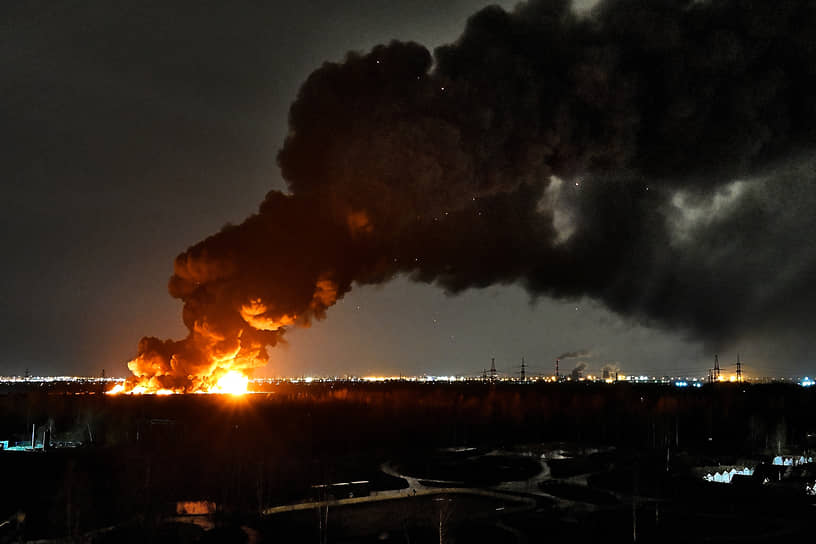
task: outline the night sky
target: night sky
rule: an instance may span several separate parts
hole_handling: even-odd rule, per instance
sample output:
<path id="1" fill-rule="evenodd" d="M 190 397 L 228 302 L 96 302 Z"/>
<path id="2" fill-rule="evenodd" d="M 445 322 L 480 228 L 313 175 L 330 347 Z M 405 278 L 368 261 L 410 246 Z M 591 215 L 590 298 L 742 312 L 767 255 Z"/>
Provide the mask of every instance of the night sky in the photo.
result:
<path id="1" fill-rule="evenodd" d="M 671 9 L 640 19 L 635 7 L 600 16 L 612 30 L 597 35 L 621 47 L 587 46 L 596 65 L 572 60 L 572 44 L 596 40 L 576 31 L 545 50 L 516 46 L 530 67 L 509 74 L 558 71 L 531 59 L 570 58 L 569 77 L 585 73 L 593 83 L 558 91 L 584 101 L 565 112 L 538 112 L 558 121 L 550 131 L 524 123 L 527 101 L 509 102 L 499 78 L 495 95 L 485 99 L 479 62 L 494 62 L 468 42 L 446 56 L 441 69 L 449 81 L 470 82 L 461 111 L 450 112 L 434 98 L 435 115 L 455 125 L 493 107 L 491 120 L 504 116 L 508 136 L 490 148 L 493 128 L 486 129 L 485 159 L 474 172 L 497 171 L 478 183 L 485 214 L 516 205 L 531 185 L 529 201 L 553 200 L 545 228 L 502 220 L 501 251 L 468 256 L 464 250 L 436 267 L 371 272 L 311 327 L 288 331 L 283 344 L 269 349 L 269 364 L 255 375 L 479 374 L 495 356 L 498 369 L 515 374 L 523 356 L 533 372 L 551 372 L 554 358 L 569 351 L 582 354 L 562 362 L 562 370 L 584 361 L 593 372 L 610 363 L 629 373 L 704 374 L 717 351 L 726 370 L 739 352 L 749 375 L 791 375 L 812 372 L 816 257 L 813 240 L 815 110 L 801 99 L 813 87 L 816 44 L 786 30 L 794 19 L 812 30 L 794 2 L 780 2 L 780 10 L 742 19 L 749 3 L 721 2 L 723 7 L 687 25 L 709 37 L 711 27 L 733 26 L 689 53 L 683 38 L 638 48 L 655 36 L 627 30 L 621 14 L 632 13 L 631 28 L 658 27 L 673 17 Z M 125 5 L 96 1 L 5 3 L 0 10 L 0 119 L 5 135 L 0 157 L 3 180 L 0 292 L 0 374 L 80 374 L 124 375 L 141 337 L 184 338 L 181 301 L 167 294 L 174 258 L 186 248 L 257 211 L 269 190 L 288 191 L 278 163 L 286 165 L 297 190 L 311 195 L 303 149 L 320 165 L 323 147 L 308 139 L 315 119 L 347 146 L 351 164 L 359 150 L 332 114 L 308 113 L 288 154 L 277 155 L 289 131 L 288 112 L 307 76 L 327 61 L 342 62 L 347 51 L 367 52 L 393 40 L 414 41 L 430 49 L 458 40 L 469 17 L 487 4 L 474 1 L 136 2 Z M 472 41 L 512 39 L 537 15 L 521 12 L 513 24 L 487 21 L 473 27 Z M 325 80 L 316 76 L 299 101 L 307 112 L 322 111 Z M 547 168 L 520 168 L 539 149 L 528 143 L 549 134 Z M 644 81 L 681 64 L 685 67 L 653 93 Z M 422 58 L 421 51 L 384 49 L 383 61 Z M 428 234 L 417 231 L 400 240 L 404 247 L 422 247 Z M 513 65 L 515 47 L 495 48 L 503 66 Z M 552 254 L 529 245 L 543 233 L 551 236 Z M 532 73 L 531 84 L 556 89 L 558 84 Z M 628 195 L 625 204 L 608 205 L 611 190 Z M 388 115 L 373 107 L 361 127 Z M 747 53 L 751 40 L 772 45 Z M 331 173 L 319 187 L 337 187 Z M 362 207 L 366 198 L 352 195 L 349 201 Z M 451 248 L 470 238 L 451 236 Z M 803 56 L 786 63 L 789 51 Z"/>

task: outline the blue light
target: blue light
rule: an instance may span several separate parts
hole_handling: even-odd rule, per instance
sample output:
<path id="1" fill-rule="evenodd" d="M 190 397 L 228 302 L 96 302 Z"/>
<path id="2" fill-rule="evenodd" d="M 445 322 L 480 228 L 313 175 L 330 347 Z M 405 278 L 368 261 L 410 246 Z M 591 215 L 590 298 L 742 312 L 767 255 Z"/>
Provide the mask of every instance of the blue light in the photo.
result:
<path id="1" fill-rule="evenodd" d="M 677 387 L 687 387 L 688 385 L 689 384 L 685 381 L 677 381 L 673 384 Z"/>
<path id="2" fill-rule="evenodd" d="M 697 388 L 701 388 L 702 387 L 702 383 L 700 382 L 695 382 L 694 381 L 693 386 Z"/>
<path id="3" fill-rule="evenodd" d="M 815 384 L 814 380 L 813 380 L 806 376 L 800 381 L 800 385 L 803 387 L 809 387 Z"/>

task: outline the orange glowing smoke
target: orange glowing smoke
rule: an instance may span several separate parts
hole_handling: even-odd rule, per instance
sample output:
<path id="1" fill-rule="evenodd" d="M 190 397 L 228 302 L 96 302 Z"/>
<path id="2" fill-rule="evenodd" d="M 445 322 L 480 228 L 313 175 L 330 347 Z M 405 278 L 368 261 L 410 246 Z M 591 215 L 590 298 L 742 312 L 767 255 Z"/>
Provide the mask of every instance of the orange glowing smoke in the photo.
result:
<path id="1" fill-rule="evenodd" d="M 250 325 L 256 329 L 268 331 L 277 331 L 283 327 L 295 324 L 297 316 L 284 314 L 274 318 L 268 315 L 268 307 L 259 299 L 255 299 L 241 306 L 240 313 L 243 319 Z"/>
<path id="2" fill-rule="evenodd" d="M 366 234 L 372 232 L 373 227 L 367 213 L 363 211 L 350 212 L 346 218 L 348 228 L 352 235 L 356 235 L 360 233 Z"/>
<path id="3" fill-rule="evenodd" d="M 310 298 L 296 311 L 284 304 L 275 305 L 266 297 L 259 296 L 245 297 L 243 303 L 227 312 L 220 313 L 217 320 L 206 318 L 192 320 L 188 325 L 190 332 L 187 338 L 179 341 L 143 338 L 139 345 L 138 355 L 127 364 L 133 376 L 124 383 L 114 387 L 107 393 L 148 394 L 201 393 L 243 394 L 247 392 L 249 378 L 253 370 L 266 364 L 268 357 L 266 348 L 278 342 L 286 329 L 295 326 L 308 327 L 313 319 L 323 318 L 328 307 L 336 302 L 339 290 L 337 284 L 327 277 L 321 277 L 312 283 Z M 188 316 L 189 302 L 185 308 L 185 322 Z"/>
<path id="4" fill-rule="evenodd" d="M 145 337 L 139 343 L 137 355 L 127 365 L 133 375 L 120 387 L 113 388 L 110 393 L 218 393 L 239 394 L 246 391 L 248 381 L 255 369 L 265 366 L 269 357 L 267 349 L 281 343 L 288 329 L 309 326 L 315 320 L 324 318 L 328 309 L 348 291 L 356 278 L 382 275 L 379 258 L 367 260 L 375 229 L 367 211 L 357 210 L 337 214 L 331 202 L 296 197 L 272 191 L 256 213 L 239 225 L 228 225 L 216 234 L 190 247 L 176 258 L 168 288 L 170 295 L 183 302 L 183 321 L 189 333 L 182 340 L 173 340 Z"/>

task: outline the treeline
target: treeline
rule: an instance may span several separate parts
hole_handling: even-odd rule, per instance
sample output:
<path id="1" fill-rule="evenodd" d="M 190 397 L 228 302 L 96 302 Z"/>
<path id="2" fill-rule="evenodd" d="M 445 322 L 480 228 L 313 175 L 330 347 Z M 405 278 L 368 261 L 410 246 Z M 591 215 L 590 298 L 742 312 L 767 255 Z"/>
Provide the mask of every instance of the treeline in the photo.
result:
<path id="1" fill-rule="evenodd" d="M 616 446 L 632 450 L 667 450 L 748 456 L 788 451 L 802 452 L 809 447 L 809 433 L 816 431 L 816 393 L 796 386 L 727 384 L 694 389 L 677 389 L 669 386 L 622 384 L 538 384 L 315 383 L 274 385 L 269 392 L 239 397 L 203 395 L 157 397 L 147 396 L 64 395 L 57 391 L 0 395 L 0 439 L 30 436 L 31 426 L 83 438 L 83 448 L 35 454 L 2 453 L 0 464 L 12 492 L 0 495 L 2 512 L 26 511 L 27 538 L 76 534 L 138 515 L 144 524 L 170 513 L 175 500 L 214 500 L 223 512 L 252 513 L 263 507 L 308 498 L 313 484 L 360 480 L 371 480 L 375 489 L 400 484 L 384 480 L 377 467 L 382 462 L 439 447 L 464 446 L 493 447 L 527 443 L 565 441 Z"/>

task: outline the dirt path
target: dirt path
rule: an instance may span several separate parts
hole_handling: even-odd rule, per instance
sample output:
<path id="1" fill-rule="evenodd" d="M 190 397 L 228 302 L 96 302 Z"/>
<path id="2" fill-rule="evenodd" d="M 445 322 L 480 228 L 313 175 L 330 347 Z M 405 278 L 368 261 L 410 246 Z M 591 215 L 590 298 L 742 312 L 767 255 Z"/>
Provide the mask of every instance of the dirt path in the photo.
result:
<path id="1" fill-rule="evenodd" d="M 470 495 L 481 496 L 518 503 L 517 507 L 507 509 L 503 512 L 511 512 L 522 511 L 533 507 L 537 504 L 534 499 L 527 497 L 521 497 L 489 490 L 453 487 L 447 488 L 431 488 L 423 487 L 419 489 L 414 488 L 415 492 L 403 489 L 376 492 L 366 496 L 323 501 L 314 501 L 277 506 L 264 509 L 261 514 L 266 516 L 295 511 L 312 509 L 320 507 L 331 507 L 401 499 L 417 496 L 450 495 Z"/>

